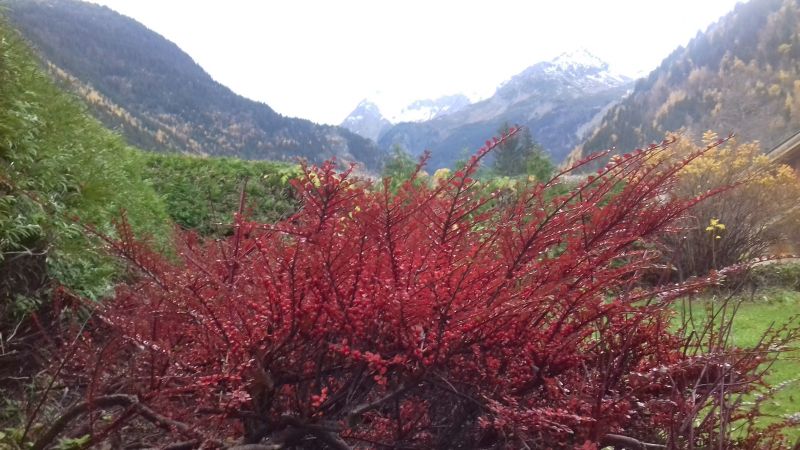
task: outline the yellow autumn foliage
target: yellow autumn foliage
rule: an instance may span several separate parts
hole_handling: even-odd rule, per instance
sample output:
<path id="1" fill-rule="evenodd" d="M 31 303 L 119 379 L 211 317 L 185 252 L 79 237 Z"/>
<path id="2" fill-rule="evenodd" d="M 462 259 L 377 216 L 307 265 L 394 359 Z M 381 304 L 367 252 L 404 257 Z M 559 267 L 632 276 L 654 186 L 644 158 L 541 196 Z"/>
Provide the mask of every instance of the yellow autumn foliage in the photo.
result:
<path id="1" fill-rule="evenodd" d="M 451 173 L 450 169 L 446 168 L 442 168 L 438 169 L 434 172 L 433 179 L 437 181 L 446 179 L 450 177 Z"/>
<path id="2" fill-rule="evenodd" d="M 677 194 L 683 196 L 699 196 L 711 190 L 723 188 L 727 190 L 708 199 L 694 208 L 691 216 L 685 220 L 683 233 L 670 237 L 671 259 L 681 276 L 701 275 L 709 271 L 749 259 L 770 254 L 796 251 L 800 226 L 800 179 L 791 167 L 774 163 L 762 152 L 758 142 L 739 143 L 733 138 L 725 143 L 708 151 L 682 169 L 679 183 L 676 187 Z M 701 148 L 712 144 L 719 139 L 716 133 L 706 131 L 700 144 L 683 135 L 675 136 L 671 157 L 682 159 Z"/>
<path id="3" fill-rule="evenodd" d="M 735 189 L 735 196 L 739 198 L 746 197 L 757 197 L 771 200 L 771 205 L 761 205 L 768 211 L 778 213 L 794 206 L 800 198 L 800 181 L 792 168 L 786 165 L 775 164 L 762 152 L 758 142 L 752 142 L 739 144 L 734 137 L 724 144 L 710 150 L 682 170 L 682 185 L 684 190 L 699 194 L 709 189 L 740 183 L 744 184 Z M 697 145 L 684 136 L 678 136 L 673 148 L 678 155 L 687 155 L 697 149 Z M 703 136 L 703 145 L 710 145 L 719 139 L 716 133 L 708 131 Z"/>

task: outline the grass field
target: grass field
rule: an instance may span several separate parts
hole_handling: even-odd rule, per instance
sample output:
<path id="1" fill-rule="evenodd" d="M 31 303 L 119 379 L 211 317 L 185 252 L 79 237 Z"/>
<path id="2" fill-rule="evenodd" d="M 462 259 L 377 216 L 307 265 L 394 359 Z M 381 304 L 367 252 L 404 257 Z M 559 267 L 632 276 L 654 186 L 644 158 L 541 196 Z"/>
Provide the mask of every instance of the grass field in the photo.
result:
<path id="1" fill-rule="evenodd" d="M 742 302 L 733 320 L 732 345 L 747 347 L 757 344 L 765 330 L 772 326 L 778 326 L 800 320 L 800 291 L 781 288 L 769 288 L 758 291 L 753 297 Z M 800 349 L 795 348 L 781 357 L 770 369 L 766 380 L 773 386 L 780 386 L 773 399 L 764 402 L 761 410 L 778 420 L 788 415 L 796 415 L 800 418 Z M 694 300 L 694 315 L 704 315 L 702 302 L 713 301 L 710 299 Z M 793 441 L 800 439 L 800 424 L 788 433 Z"/>
<path id="2" fill-rule="evenodd" d="M 775 290 L 758 295 L 754 301 L 744 303 L 741 310 L 734 320 L 734 344 L 742 346 L 746 346 L 755 344 L 765 329 L 772 324 L 781 325 L 790 320 L 800 320 L 800 292 L 780 290 Z M 786 383 L 782 389 L 778 391 L 774 400 L 765 404 L 764 411 L 778 417 L 788 414 L 800 415 L 800 350 L 795 350 L 787 354 L 774 364 L 770 372 L 768 380 L 774 386 L 782 383 Z M 800 424 L 794 431 L 792 436 L 796 439 L 800 438 Z"/>

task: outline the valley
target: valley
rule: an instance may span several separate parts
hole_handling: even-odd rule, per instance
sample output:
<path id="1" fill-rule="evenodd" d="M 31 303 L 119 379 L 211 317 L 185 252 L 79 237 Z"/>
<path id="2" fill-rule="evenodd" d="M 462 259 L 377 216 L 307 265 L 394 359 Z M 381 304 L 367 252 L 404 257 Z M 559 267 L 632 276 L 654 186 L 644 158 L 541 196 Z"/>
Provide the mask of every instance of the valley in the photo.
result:
<path id="1" fill-rule="evenodd" d="M 800 448 L 800 4 L 798 0 L 751 0 L 739 3 L 641 77 L 628 76 L 586 47 L 601 46 L 604 36 L 582 29 L 573 4 L 542 4 L 502 12 L 469 3 L 445 12 L 436 22 L 424 15 L 402 24 L 407 11 L 436 15 L 440 5 L 312 3 L 307 12 L 273 2 L 193 2 L 174 16 L 176 3 L 116 3 L 116 0 L 0 0 L 0 450 L 175 449 L 218 450 L 545 449 L 796 450 Z M 329 123 L 288 116 L 273 108 L 278 96 L 256 101 L 219 82 L 176 42 L 216 42 L 243 63 L 257 59 L 271 70 L 297 70 L 309 58 L 323 62 L 323 69 L 293 73 L 292 92 L 315 93 L 327 78 L 356 79 L 358 69 L 377 78 L 345 85 L 297 104 L 343 105 L 351 110 L 330 123 L 321 110 L 308 110 Z M 431 64 L 430 82 L 473 41 L 467 52 L 478 54 L 482 44 L 471 40 L 459 19 L 478 13 L 477 33 L 487 39 L 522 35 L 522 63 L 487 86 L 445 83 L 439 93 L 408 74 L 422 69 L 415 63 L 392 67 L 408 79 L 402 94 L 373 88 L 390 78 L 376 67 L 387 56 L 441 49 Z M 198 41 L 171 41 L 210 4 L 215 25 Z M 653 34 L 630 38 L 654 46 L 658 37 L 671 33 L 659 18 L 626 3 L 625 11 L 650 20 Z M 283 31 L 254 51 L 250 41 L 231 45 L 225 34 L 253 41 L 269 26 Z M 561 40 L 533 40 L 534 28 L 514 34 L 510 24 L 547 28 Z M 562 23 L 582 44 L 548 26 L 547 18 L 566 17 Z M 544 59 L 524 45 L 559 48 Z M 612 21 L 610 2 L 596 19 Z M 293 48 L 291 58 L 268 50 Z"/>

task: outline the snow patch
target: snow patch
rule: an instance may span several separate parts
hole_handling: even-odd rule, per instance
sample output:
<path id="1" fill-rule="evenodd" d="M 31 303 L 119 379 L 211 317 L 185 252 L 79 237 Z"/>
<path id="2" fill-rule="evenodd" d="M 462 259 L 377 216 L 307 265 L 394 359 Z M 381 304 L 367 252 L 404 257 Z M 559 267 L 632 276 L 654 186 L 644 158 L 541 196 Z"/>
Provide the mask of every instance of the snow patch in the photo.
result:
<path id="1" fill-rule="evenodd" d="M 562 71 L 573 70 L 576 68 L 589 68 L 608 69 L 608 64 L 607 63 L 584 48 L 580 48 L 572 51 L 563 53 L 550 62 L 550 63 Z"/>
<path id="2" fill-rule="evenodd" d="M 472 103 L 472 98 L 462 94 L 449 95 L 434 99 L 419 100 L 408 103 L 381 91 L 376 91 L 360 102 L 354 111 L 345 119 L 345 123 L 353 123 L 363 120 L 365 116 L 372 116 L 379 115 L 393 124 L 404 122 L 421 122 L 455 112 Z"/>

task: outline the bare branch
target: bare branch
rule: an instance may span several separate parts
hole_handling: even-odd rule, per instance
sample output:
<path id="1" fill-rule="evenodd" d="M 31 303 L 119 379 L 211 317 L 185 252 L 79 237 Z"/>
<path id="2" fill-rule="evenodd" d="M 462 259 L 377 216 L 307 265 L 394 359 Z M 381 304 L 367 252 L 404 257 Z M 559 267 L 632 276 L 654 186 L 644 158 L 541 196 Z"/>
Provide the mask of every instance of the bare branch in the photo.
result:
<path id="1" fill-rule="evenodd" d="M 80 402 L 69 409 L 57 419 L 43 435 L 32 445 L 31 450 L 43 450 L 73 421 L 84 414 L 91 411 L 95 408 L 124 407 L 131 407 L 144 418 L 154 424 L 167 429 L 175 429 L 182 433 L 199 435 L 187 425 L 164 416 L 157 413 L 140 402 L 135 396 L 123 394 L 113 394 L 94 398 L 89 401 Z"/>
<path id="2" fill-rule="evenodd" d="M 610 446 L 617 450 L 623 449 L 634 450 L 663 449 L 668 448 L 664 445 L 650 443 L 646 443 L 634 438 L 616 434 L 606 434 L 600 441 L 600 446 Z"/>

